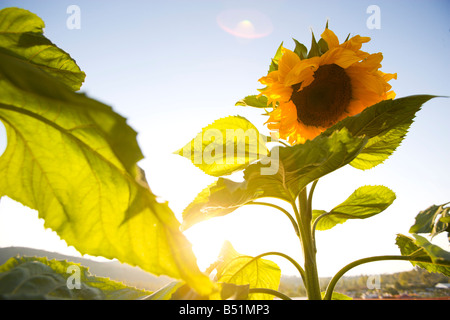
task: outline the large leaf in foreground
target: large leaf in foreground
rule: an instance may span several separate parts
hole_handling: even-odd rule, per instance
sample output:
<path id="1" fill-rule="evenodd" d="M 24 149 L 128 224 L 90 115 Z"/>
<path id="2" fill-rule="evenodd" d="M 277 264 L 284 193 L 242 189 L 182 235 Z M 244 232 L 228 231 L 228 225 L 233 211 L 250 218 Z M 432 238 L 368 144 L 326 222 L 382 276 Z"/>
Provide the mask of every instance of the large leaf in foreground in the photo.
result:
<path id="1" fill-rule="evenodd" d="M 396 197 L 394 192 L 385 186 L 364 186 L 359 188 L 346 199 L 345 201 L 328 212 L 317 210 L 313 210 L 313 219 L 318 217 L 323 214 L 322 218 L 318 222 L 316 228 L 318 230 L 326 230 L 330 229 L 336 225 L 344 222 L 349 219 L 365 219 L 380 213 L 392 204 Z"/>
<path id="2" fill-rule="evenodd" d="M 107 278 L 99 277 L 90 274 L 88 268 L 75 263 L 59 260 L 48 260 L 47 258 L 27 257 L 13 257 L 0 267 L 0 299 L 60 299 L 83 300 L 135 300 L 148 296 L 151 292 L 127 286 L 119 282 L 113 281 Z"/>
<path id="3" fill-rule="evenodd" d="M 238 170 L 242 170 L 251 163 L 267 155 L 266 139 L 260 134 L 256 127 L 245 118 L 238 116 L 229 116 L 217 120 L 202 129 L 200 133 L 180 150 L 176 151 L 176 153 L 189 159 L 196 166 L 209 175 L 216 176 L 228 175 Z"/>
<path id="4" fill-rule="evenodd" d="M 253 259 L 253 257 L 243 255 L 238 253 L 229 242 L 225 242 L 219 257 L 219 262 L 216 266 L 217 274 L 216 273 L 217 282 L 222 283 L 226 283 L 238 285 L 248 285 L 250 289 L 253 288 L 265 288 L 274 290 L 278 290 L 281 276 L 281 271 L 275 263 L 269 260 L 258 258 L 260 259 Z M 249 299 L 253 300 L 274 299 L 271 295 L 258 293 L 250 295 Z"/>
<path id="5" fill-rule="evenodd" d="M 7 134 L 7 146 L 0 160 L 0 197 L 7 196 L 39 212 L 39 217 L 45 220 L 45 228 L 51 228 L 70 245 L 74 246 L 80 253 L 116 259 L 158 275 L 164 274 L 177 279 L 182 279 L 201 292 L 208 292 L 211 288 L 211 282 L 198 268 L 190 244 L 179 229 L 179 223 L 167 203 L 160 202 L 147 185 L 141 171 L 136 164 L 142 157 L 136 138 L 136 132 L 126 124 L 126 120 L 107 106 L 73 91 L 56 77 L 45 72 L 41 68 L 9 54 L 2 50 L 0 54 L 0 119 L 5 126 Z"/>
<path id="6" fill-rule="evenodd" d="M 260 161 L 247 167 L 244 172 L 244 181 L 238 182 L 222 178 L 201 192 L 183 212 L 183 228 L 187 228 L 200 221 L 229 213 L 251 201 L 261 198 L 268 197 L 278 198 L 291 203 L 295 200 L 300 191 L 311 182 L 347 164 L 356 157 L 367 141 L 366 137 L 352 137 L 347 130 L 343 129 L 334 133 L 330 136 L 323 135 L 303 144 L 290 147 L 276 147 L 271 150 L 270 157 L 264 158 Z"/>
<path id="7" fill-rule="evenodd" d="M 409 128 L 413 122 L 416 114 L 421 108 L 423 104 L 434 97 L 430 95 L 416 95 L 392 100 L 386 100 L 369 107 L 359 114 L 346 118 L 327 130 L 322 134 L 329 135 L 341 128 L 347 128 L 352 135 L 356 136 L 365 135 L 370 139 L 367 144 L 358 156 L 350 163 L 353 167 L 364 170 L 372 168 L 384 162 L 397 148 L 401 143 L 406 135 Z"/>
<path id="8" fill-rule="evenodd" d="M 79 90 L 85 78 L 85 74 L 68 54 L 55 45 L 43 35 L 44 22 L 36 15 L 26 10 L 15 8 L 6 8 L 0 11 L 0 50 L 9 54 L 55 77 L 60 81 L 67 85 L 73 90 Z"/>

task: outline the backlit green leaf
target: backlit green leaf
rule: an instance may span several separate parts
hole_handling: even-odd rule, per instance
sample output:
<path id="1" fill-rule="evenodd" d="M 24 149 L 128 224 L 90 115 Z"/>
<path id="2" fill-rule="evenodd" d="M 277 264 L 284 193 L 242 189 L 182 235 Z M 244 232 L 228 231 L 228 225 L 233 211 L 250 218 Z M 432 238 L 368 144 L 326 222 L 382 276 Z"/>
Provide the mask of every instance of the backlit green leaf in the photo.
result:
<path id="1" fill-rule="evenodd" d="M 433 237 L 443 232 L 448 232 L 447 237 L 448 235 L 450 241 L 450 227 L 449 223 L 450 215 L 450 207 L 444 207 L 449 204 L 448 203 L 437 206 L 438 205 L 433 205 L 426 209 L 422 211 L 416 216 L 414 225 L 410 228 L 409 233 L 428 233 L 432 237 Z"/>
<path id="2" fill-rule="evenodd" d="M 238 285 L 231 283 L 220 283 L 221 290 L 220 291 L 220 299 L 223 300 L 247 300 L 249 295 L 249 286 L 248 284 L 244 285 Z M 212 298 L 217 298 L 213 296 Z"/>
<path id="3" fill-rule="evenodd" d="M 450 253 L 431 243 L 424 238 L 418 235 L 413 235 L 415 239 L 399 234 L 396 239 L 396 243 L 400 250 L 403 256 L 408 256 L 423 260 L 423 262 L 411 262 L 413 266 L 417 265 L 431 272 L 438 272 L 450 277 Z"/>
<path id="4" fill-rule="evenodd" d="M 192 140 L 181 149 L 174 152 L 191 160 L 193 164 L 209 175 L 216 176 L 228 175 L 236 171 L 241 170 L 257 160 L 268 154 L 268 150 L 266 146 L 267 139 L 259 133 L 256 127 L 243 117 L 237 116 L 229 116 L 215 121 L 211 124 L 203 128 L 201 132 Z"/>
<path id="5" fill-rule="evenodd" d="M 369 139 L 368 143 L 359 156 L 352 161 L 350 165 L 358 169 L 366 170 L 374 167 L 378 165 L 383 163 L 395 151 L 405 137 L 409 127 L 409 123 L 405 125 L 401 125 L 393 129 L 382 135 L 373 137 L 374 138 Z"/>
<path id="6" fill-rule="evenodd" d="M 98 277 L 90 274 L 88 268 L 75 263 L 44 258 L 30 257 L 12 257 L 4 265 L 0 266 L 0 299 L 60 299 L 83 300 L 135 300 L 151 294 L 151 292 L 127 286 L 119 282 L 113 281 L 107 278 Z"/>
<path id="7" fill-rule="evenodd" d="M 262 159 L 258 162 L 247 167 L 244 172 L 244 181 L 237 182 L 222 178 L 199 194 L 195 200 L 183 211 L 183 226 L 187 228 L 197 222 L 229 213 L 253 200 L 266 197 L 278 198 L 292 203 L 303 188 L 311 182 L 347 164 L 355 158 L 368 140 L 363 137 L 352 137 L 347 130 L 343 129 L 342 131 L 333 133 L 330 137 L 323 135 L 303 144 L 287 147 L 274 147 L 268 157 Z"/>
<path id="8" fill-rule="evenodd" d="M 158 200 L 147 185 L 142 171 L 136 164 L 143 157 L 136 140 L 136 132 L 126 124 L 126 120 L 107 106 L 78 93 L 73 92 L 61 78 L 47 72 L 42 72 L 42 67 L 11 54 L 8 47 L 0 50 L 0 119 L 6 128 L 7 146 L 0 160 L 0 197 L 7 196 L 39 212 L 39 217 L 45 220 L 45 227 L 53 230 L 70 245 L 75 247 L 80 253 L 116 259 L 158 275 L 164 274 L 177 279 L 182 279 L 201 292 L 207 293 L 213 287 L 210 281 L 198 268 L 190 244 L 179 229 L 180 224 L 167 204 Z M 12 26 L 22 26 L 16 22 L 16 11 L 11 10 L 1 23 L 5 26 L 10 18 Z"/>
<path id="9" fill-rule="evenodd" d="M 142 299 L 145 300 L 170 300 L 175 292 L 183 285 L 183 281 L 172 281 L 157 291 L 146 297 Z"/>
<path id="10" fill-rule="evenodd" d="M 350 163 L 353 167 L 364 170 L 372 168 L 379 164 L 383 163 L 397 148 L 403 140 L 417 113 L 423 104 L 434 97 L 429 95 L 416 95 L 392 100 L 386 100 L 369 107 L 359 114 L 351 117 L 348 117 L 326 130 L 323 134 L 328 135 L 343 127 L 347 128 L 352 135 L 357 136 L 364 135 L 368 137 L 369 141 L 360 154 Z"/>
<path id="11" fill-rule="evenodd" d="M 43 35 L 44 22 L 36 15 L 26 10 L 15 8 L 6 8 L 0 11 L 0 52 L 4 52 L 21 60 L 26 63 L 36 67 L 54 77 L 74 90 L 79 90 L 85 78 L 85 74 L 68 54 L 56 46 Z"/>
<path id="12" fill-rule="evenodd" d="M 425 238 L 419 235 L 415 234 L 413 234 L 414 239 L 415 237 L 415 242 L 419 247 L 423 248 L 430 257 L 434 264 L 441 264 L 450 266 L 450 252 L 444 250 L 438 246 L 433 244 L 430 242 Z"/>
<path id="13" fill-rule="evenodd" d="M 392 204 L 396 197 L 394 192 L 384 186 L 364 186 L 359 188 L 342 203 L 334 208 L 320 219 L 316 227 L 317 230 L 326 230 L 330 229 L 336 225 L 344 222 L 349 219 L 365 219 L 375 215 L 383 211 Z M 315 218 L 325 212 L 314 210 L 313 214 Z"/>
<path id="14" fill-rule="evenodd" d="M 281 271 L 275 263 L 269 260 L 263 259 L 254 259 L 251 257 L 240 254 L 236 251 L 229 242 L 226 242 L 221 251 L 216 268 L 217 272 L 216 277 L 218 282 L 229 283 L 237 285 L 249 285 L 249 288 L 266 288 L 274 290 L 277 290 L 280 282 L 281 275 Z M 250 300 L 269 300 L 273 299 L 273 296 L 266 294 L 258 294 L 249 295 Z"/>
<path id="15" fill-rule="evenodd" d="M 213 183 L 201 191 L 193 201 L 184 209 L 183 214 L 182 230 L 186 230 L 193 225 L 199 222 L 210 219 L 210 218 L 228 214 L 236 209 L 236 208 L 232 206 L 228 209 L 220 203 L 214 204 L 212 199 L 209 198 L 213 195 L 217 193 L 221 193 L 221 189 L 222 190 L 227 188 L 226 183 L 232 183 L 232 181 L 227 179 L 219 178 L 219 180 Z"/>
<path id="16" fill-rule="evenodd" d="M 264 108 L 271 107 L 271 104 L 269 107 L 268 102 L 268 100 L 266 96 L 252 95 L 250 95 L 239 101 L 234 105 L 239 106 L 247 106 L 259 108 Z"/>

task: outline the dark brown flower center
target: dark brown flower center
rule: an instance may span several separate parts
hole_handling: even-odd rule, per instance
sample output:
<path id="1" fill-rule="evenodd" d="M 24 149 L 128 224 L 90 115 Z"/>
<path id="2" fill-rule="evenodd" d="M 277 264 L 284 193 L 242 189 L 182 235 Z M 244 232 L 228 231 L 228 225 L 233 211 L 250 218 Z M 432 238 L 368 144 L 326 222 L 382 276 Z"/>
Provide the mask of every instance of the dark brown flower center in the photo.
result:
<path id="1" fill-rule="evenodd" d="M 343 68 L 335 64 L 322 65 L 315 71 L 313 83 L 299 91 L 301 83 L 292 86 L 293 92 L 291 96 L 291 100 L 295 105 L 297 109 L 297 119 L 306 125 L 313 126 L 319 126 L 328 127 L 334 124 L 345 111 L 350 102 L 352 94 L 351 85 L 351 80 Z"/>

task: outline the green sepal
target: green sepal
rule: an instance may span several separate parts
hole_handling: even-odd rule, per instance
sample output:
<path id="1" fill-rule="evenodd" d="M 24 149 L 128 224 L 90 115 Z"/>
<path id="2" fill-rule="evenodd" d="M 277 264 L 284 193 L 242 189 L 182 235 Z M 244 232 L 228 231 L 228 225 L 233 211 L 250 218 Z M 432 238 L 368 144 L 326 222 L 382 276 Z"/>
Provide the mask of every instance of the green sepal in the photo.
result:
<path id="1" fill-rule="evenodd" d="M 301 60 L 309 58 L 308 57 L 308 51 L 305 45 L 304 45 L 295 39 L 292 40 L 295 42 L 295 46 L 294 53 L 295 53 L 299 56 Z"/>
<path id="2" fill-rule="evenodd" d="M 307 57 L 308 59 L 314 57 L 319 56 L 321 55 L 320 48 L 316 40 L 313 31 L 312 34 L 311 47 Z"/>
<path id="3" fill-rule="evenodd" d="M 278 62 L 282 56 L 282 53 L 283 41 L 278 48 L 276 52 L 274 57 L 271 59 L 271 63 L 269 68 L 268 73 L 278 70 Z"/>
<path id="4" fill-rule="evenodd" d="M 322 38 L 318 41 L 318 45 L 320 50 L 321 55 L 325 53 L 329 50 L 327 42 Z"/>

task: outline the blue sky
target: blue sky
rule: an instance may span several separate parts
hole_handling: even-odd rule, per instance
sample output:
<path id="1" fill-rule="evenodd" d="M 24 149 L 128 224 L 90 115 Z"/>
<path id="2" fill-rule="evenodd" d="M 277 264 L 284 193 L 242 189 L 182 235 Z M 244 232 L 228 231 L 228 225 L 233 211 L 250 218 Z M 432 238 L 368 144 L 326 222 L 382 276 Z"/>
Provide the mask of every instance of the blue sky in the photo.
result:
<path id="1" fill-rule="evenodd" d="M 103 1 L 2 0 L 0 7 L 18 6 L 34 12 L 46 22 L 45 35 L 74 58 L 87 76 L 81 91 L 108 104 L 128 119 L 128 123 L 139 133 L 138 140 L 146 158 L 140 164 L 144 168 L 153 191 L 168 201 L 177 216 L 197 193 L 214 180 L 204 174 L 183 158 L 171 154 L 192 138 L 204 126 L 221 117 L 238 114 L 246 117 L 265 134 L 264 120 L 259 110 L 233 106 L 235 102 L 261 87 L 257 80 L 266 73 L 272 56 L 281 42 L 293 49 L 292 37 L 310 47 L 311 29 L 319 37 L 327 21 L 341 41 L 349 34 L 367 36 L 373 39 L 362 48 L 371 53 L 382 52 L 384 56 L 382 71 L 398 74 L 398 80 L 390 81 L 398 97 L 416 94 L 450 95 L 448 77 L 450 66 L 447 60 L 450 55 L 450 2 L 445 0 L 347 1 L 297 1 L 293 0 L 249 1 Z M 340 203 L 358 187 L 367 184 L 384 184 L 397 193 L 397 199 L 387 211 L 368 220 L 349 222 L 317 235 L 319 273 L 324 276 L 333 274 L 344 265 L 356 259 L 374 255 L 399 253 L 394 241 L 397 233 L 407 234 L 416 214 L 431 205 L 450 201 L 448 150 L 450 106 L 449 100 L 441 98 L 429 101 L 419 113 L 407 137 L 395 154 L 382 165 L 365 172 L 347 167 L 322 179 L 317 186 L 314 208 L 327 210 Z M 258 254 L 265 251 L 281 251 L 299 258 L 300 247 L 284 215 L 266 209 L 248 207 L 193 228 L 187 234 L 193 242 L 201 266 L 207 266 L 217 254 L 224 239 L 229 239 L 238 251 L 248 254 Z M 53 233 L 44 230 L 35 213 L 7 199 L 2 199 L 0 206 L 0 246 L 21 245 L 70 252 Z M 256 31 L 271 33 L 256 39 L 241 38 L 226 32 L 219 25 L 217 17 L 230 10 L 247 13 Z M 354 274 L 392 272 L 412 268 L 408 263 L 383 262 L 356 268 Z M 74 4 L 81 9 L 80 29 L 67 29 L 67 7 Z M 370 15 L 366 11 L 370 5 L 377 5 L 381 11 L 380 29 L 368 29 L 366 22 Z M 4 132 L 0 131 L 0 150 L 5 141 Z M 283 270 L 288 273 L 294 272 L 287 266 Z"/>

